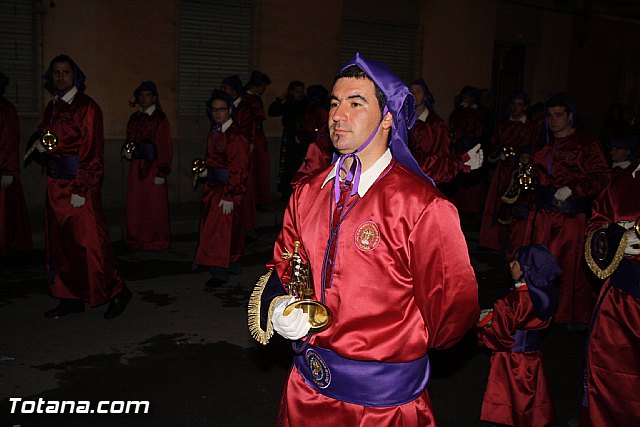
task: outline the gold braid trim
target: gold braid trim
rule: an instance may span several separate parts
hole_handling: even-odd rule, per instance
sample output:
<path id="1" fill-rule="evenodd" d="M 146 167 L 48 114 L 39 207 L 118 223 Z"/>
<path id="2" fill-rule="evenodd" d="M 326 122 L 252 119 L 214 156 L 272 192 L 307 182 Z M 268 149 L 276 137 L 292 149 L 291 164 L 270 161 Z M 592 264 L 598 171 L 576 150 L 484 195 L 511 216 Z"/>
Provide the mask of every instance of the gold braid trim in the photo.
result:
<path id="1" fill-rule="evenodd" d="M 248 305 L 248 325 L 251 336 L 261 344 L 266 345 L 274 334 L 272 319 L 273 311 L 277 302 L 283 298 L 288 298 L 288 295 L 279 296 L 273 299 L 269 308 L 267 320 L 267 329 L 263 330 L 260 326 L 261 300 L 262 294 L 273 270 L 271 268 L 267 273 L 260 277 L 250 297 Z"/>
<path id="2" fill-rule="evenodd" d="M 608 227 L 608 225 L 603 225 L 589 234 L 585 243 L 585 258 L 589 267 L 596 276 L 601 279 L 605 279 L 611 275 L 618 267 L 623 257 L 628 241 L 627 231 L 624 233 L 611 263 L 604 269 L 600 268 L 593 259 L 591 252 L 591 243 L 593 235 L 597 232 Z"/>

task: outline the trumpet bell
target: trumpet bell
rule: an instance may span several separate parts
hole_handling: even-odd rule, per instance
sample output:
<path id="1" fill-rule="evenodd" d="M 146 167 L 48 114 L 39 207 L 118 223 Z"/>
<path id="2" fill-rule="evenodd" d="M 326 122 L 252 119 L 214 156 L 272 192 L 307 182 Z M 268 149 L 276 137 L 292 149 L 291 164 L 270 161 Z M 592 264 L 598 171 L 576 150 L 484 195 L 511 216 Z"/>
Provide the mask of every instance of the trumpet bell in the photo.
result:
<path id="1" fill-rule="evenodd" d="M 508 159 L 514 157 L 516 154 L 514 147 L 510 146 L 503 146 L 503 149 L 502 147 L 504 157 Z"/>
<path id="2" fill-rule="evenodd" d="M 308 314 L 311 327 L 309 333 L 317 333 L 322 331 L 328 327 L 331 322 L 332 315 L 328 307 L 316 300 L 308 299 L 302 299 L 289 304 L 285 309 L 283 313 L 285 315 L 290 314 L 294 309 L 299 308 L 303 310 L 303 312 Z"/>
<path id="3" fill-rule="evenodd" d="M 638 218 L 637 218 L 634 226 L 634 230 L 637 236 L 640 237 L 640 217 Z"/>
<path id="4" fill-rule="evenodd" d="M 56 134 L 48 130 L 42 135 L 41 140 L 41 142 L 45 149 L 49 150 L 53 149 L 57 144 L 58 139 Z"/>
<path id="5" fill-rule="evenodd" d="M 123 148 L 124 151 L 128 153 L 132 153 L 135 151 L 136 147 L 134 142 L 130 140 L 127 140 L 124 145 Z"/>
<path id="6" fill-rule="evenodd" d="M 194 159 L 192 162 L 192 171 L 194 174 L 198 174 L 202 172 L 206 169 L 206 165 L 204 160 L 202 159 Z"/>

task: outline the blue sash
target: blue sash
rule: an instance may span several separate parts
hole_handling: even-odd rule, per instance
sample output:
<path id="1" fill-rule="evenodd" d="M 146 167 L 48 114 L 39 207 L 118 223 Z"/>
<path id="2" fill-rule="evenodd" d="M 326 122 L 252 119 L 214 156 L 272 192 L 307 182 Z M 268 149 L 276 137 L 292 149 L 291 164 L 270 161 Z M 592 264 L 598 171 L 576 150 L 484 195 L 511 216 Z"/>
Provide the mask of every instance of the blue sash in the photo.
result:
<path id="1" fill-rule="evenodd" d="M 612 286 L 640 300 L 640 266 L 637 265 L 626 259 L 622 259 L 618 267 L 611 276 L 610 281 Z"/>
<path id="2" fill-rule="evenodd" d="M 571 197 L 564 201 L 557 200 L 554 196 L 557 189 L 549 187 L 540 187 L 536 194 L 536 203 L 539 209 L 540 208 L 571 215 L 575 215 L 586 212 L 588 206 L 588 202 L 586 198 Z"/>
<path id="3" fill-rule="evenodd" d="M 65 179 L 70 180 L 75 179 L 79 168 L 79 162 L 77 154 L 72 156 L 60 157 L 46 156 L 45 164 L 47 176 L 52 178 Z"/>
<path id="4" fill-rule="evenodd" d="M 344 358 L 329 350 L 317 347 L 309 346 L 304 352 L 294 357 L 294 364 L 299 373 L 304 377 L 306 383 L 318 392 L 328 397 L 345 402 L 372 407 L 386 407 L 402 405 L 418 398 L 426 387 L 430 374 L 430 367 L 429 360 L 427 355 L 411 362 L 391 363 L 372 361 L 363 361 Z"/>
<path id="5" fill-rule="evenodd" d="M 223 186 L 228 184 L 229 180 L 229 174 L 228 169 L 224 168 L 216 168 L 207 166 L 207 182 L 212 185 L 216 185 Z"/>
<path id="6" fill-rule="evenodd" d="M 540 331 L 536 330 L 519 330 L 514 333 L 513 337 L 516 341 L 514 346 L 511 348 L 511 352 L 531 352 L 539 350 L 540 336 Z"/>
<path id="7" fill-rule="evenodd" d="M 152 160 L 158 158 L 157 151 L 157 147 L 155 144 L 147 143 L 135 143 L 135 149 L 132 154 L 132 159 L 143 159 Z"/>

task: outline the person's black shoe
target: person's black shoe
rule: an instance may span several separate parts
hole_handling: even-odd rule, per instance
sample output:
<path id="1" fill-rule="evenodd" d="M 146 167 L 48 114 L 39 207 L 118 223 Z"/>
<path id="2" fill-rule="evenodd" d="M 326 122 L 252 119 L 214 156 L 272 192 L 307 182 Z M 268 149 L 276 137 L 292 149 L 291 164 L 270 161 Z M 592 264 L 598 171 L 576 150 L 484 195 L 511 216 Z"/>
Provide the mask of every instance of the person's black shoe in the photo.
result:
<path id="1" fill-rule="evenodd" d="M 221 286 L 227 282 L 228 281 L 215 277 L 211 277 L 204 285 L 208 288 L 213 288 Z"/>
<path id="2" fill-rule="evenodd" d="M 112 319 L 120 315 L 125 309 L 128 304 L 132 298 L 132 294 L 130 290 L 125 287 L 119 294 L 112 298 L 107 309 L 104 314 L 104 319 Z"/>
<path id="3" fill-rule="evenodd" d="M 68 314 L 84 312 L 84 303 L 79 300 L 65 298 L 61 298 L 59 305 L 55 308 L 49 310 L 44 313 L 45 318 L 58 318 L 64 316 Z"/>

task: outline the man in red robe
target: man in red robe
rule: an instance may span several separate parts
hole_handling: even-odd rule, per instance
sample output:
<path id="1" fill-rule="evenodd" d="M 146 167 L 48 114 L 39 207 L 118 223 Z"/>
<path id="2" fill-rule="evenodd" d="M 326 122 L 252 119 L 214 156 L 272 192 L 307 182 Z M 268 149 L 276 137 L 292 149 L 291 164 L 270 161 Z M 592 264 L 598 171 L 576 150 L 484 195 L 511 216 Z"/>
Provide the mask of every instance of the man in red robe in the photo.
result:
<path id="1" fill-rule="evenodd" d="M 214 90 L 207 104 L 213 127 L 207 138 L 207 147 L 206 170 L 199 175 L 207 180 L 203 188 L 199 240 L 194 265 L 208 266 L 212 277 L 207 281 L 206 286 L 218 286 L 227 282 L 230 273 L 239 274 L 241 267 L 240 261 L 244 253 L 245 242 L 242 205 L 248 179 L 249 161 L 249 148 L 248 141 L 233 122 L 231 115 L 233 101 L 227 93 L 221 90 Z"/>
<path id="2" fill-rule="evenodd" d="M 126 243 L 131 248 L 143 250 L 156 250 L 169 248 L 171 243 L 168 197 L 166 179 L 171 170 L 172 156 L 172 142 L 169 122 L 159 103 L 157 88 L 153 81 L 144 81 L 135 89 L 133 105 L 138 105 L 140 110 L 131 115 L 127 127 L 127 144 L 133 144 L 132 151 L 125 146 L 123 150 L 123 157 L 131 161 L 127 183 Z"/>
<path id="3" fill-rule="evenodd" d="M 17 110 L 9 100 L 4 97 L 5 90 L 9 83 L 9 78 L 0 71 L 0 259 L 14 253 L 30 251 L 33 249 L 31 231 L 23 190 L 20 179 L 20 157 L 19 153 L 20 137 L 20 125 Z"/>
<path id="4" fill-rule="evenodd" d="M 435 101 L 424 80 L 420 78 L 414 81 L 409 87 L 416 100 L 416 114 L 417 118 L 409 136 L 409 147 L 422 171 L 430 177 L 438 184 L 451 181 L 461 172 L 470 172 L 479 168 L 482 164 L 483 153 L 479 145 L 472 147 L 466 152 L 459 154 L 451 150 L 449 129 L 444 121 L 435 111 L 433 107 Z"/>
<path id="5" fill-rule="evenodd" d="M 586 257 L 588 265 L 599 278 L 606 280 L 600 292 L 591 322 L 587 349 L 585 394 L 583 404 L 585 408 L 582 426 L 640 426 L 640 323 L 640 196 L 640 166 L 615 173 L 611 182 L 593 203 L 593 215 L 587 227 Z"/>
<path id="6" fill-rule="evenodd" d="M 313 425 L 334 426 L 370 425 L 383 426 L 435 426 L 435 420 L 426 386 L 429 375 L 428 350 L 452 346 L 472 327 L 479 313 L 476 282 L 456 210 L 421 171 L 407 148 L 407 133 L 415 119 L 413 97 L 406 86 L 382 64 L 366 60 L 358 54 L 337 75 L 332 92 L 328 126 L 333 144 L 340 156 L 335 165 L 297 185 L 286 210 L 282 230 L 275 244 L 271 271 L 258 282 L 249 304 L 249 323 L 252 336 L 265 345 L 275 331 L 294 342 L 294 365 L 283 394 L 278 423 L 287 426 Z M 296 282 L 301 269 L 289 261 L 298 241 L 301 261 L 310 267 L 315 297 L 329 308 L 332 319 L 326 328 L 310 335 L 309 316 L 298 308 L 285 315 L 284 309 L 294 298 L 286 295 L 291 278 L 291 266 Z"/>
<path id="7" fill-rule="evenodd" d="M 250 107 L 253 113 L 253 118 L 255 126 L 255 135 L 252 142 L 253 146 L 251 157 L 251 165 L 252 169 L 250 173 L 254 190 L 255 203 L 257 207 L 264 207 L 271 203 L 271 168 L 267 138 L 264 132 L 263 123 L 267 117 L 263 103 L 262 96 L 267 86 L 271 84 L 271 81 L 267 75 L 259 71 L 254 70 L 251 75 L 249 81 L 245 87 L 243 97 Z"/>
<path id="8" fill-rule="evenodd" d="M 499 251 L 507 251 L 512 255 L 519 245 L 513 248 L 510 243 L 512 227 L 516 221 L 525 222 L 529 211 L 519 209 L 527 195 L 523 193 L 519 204 L 520 193 L 514 193 L 515 200 L 506 202 L 501 199 L 510 187 L 514 188 L 515 171 L 529 162 L 536 141 L 540 131 L 538 123 L 528 118 L 526 113 L 529 102 L 528 94 L 521 92 L 512 94 L 509 98 L 510 117 L 499 123 L 492 136 L 491 143 L 492 152 L 497 153 L 494 158 L 497 163 L 489 188 L 482 220 L 480 232 L 479 245 Z M 521 236 L 516 241 L 522 240 Z"/>
<path id="9" fill-rule="evenodd" d="M 45 317 L 57 317 L 84 311 L 84 301 L 95 307 L 110 302 L 103 317 L 110 319 L 120 315 L 124 310 L 132 295 L 117 272 L 115 258 L 105 218 L 102 209 L 100 190 L 104 168 L 103 160 L 104 142 L 102 112 L 97 103 L 83 92 L 85 75 L 68 55 L 59 55 L 52 60 L 48 70 L 43 76 L 55 97 L 47 106 L 39 130 L 44 136 L 48 131 L 51 135 L 42 137 L 56 140 L 52 147 L 45 147 L 41 142 L 37 142 L 38 160 L 47 169 L 46 200 L 46 222 L 47 277 L 51 296 L 60 299 L 59 305 L 45 313 Z"/>
<path id="10" fill-rule="evenodd" d="M 595 290 L 589 279 L 584 261 L 584 237 L 588 210 L 591 202 L 609 182 L 609 169 L 599 142 L 583 131 L 573 126 L 578 111 L 573 102 L 564 94 L 554 96 L 547 101 L 547 123 L 546 142 L 534 153 L 533 162 L 538 181 L 535 206 L 529 216 L 525 241 L 547 245 L 551 253 L 557 256 L 559 264 L 563 271 L 559 279 L 559 299 L 555 322 L 568 323 L 570 328 L 585 328 L 590 319 L 595 300 Z"/>

